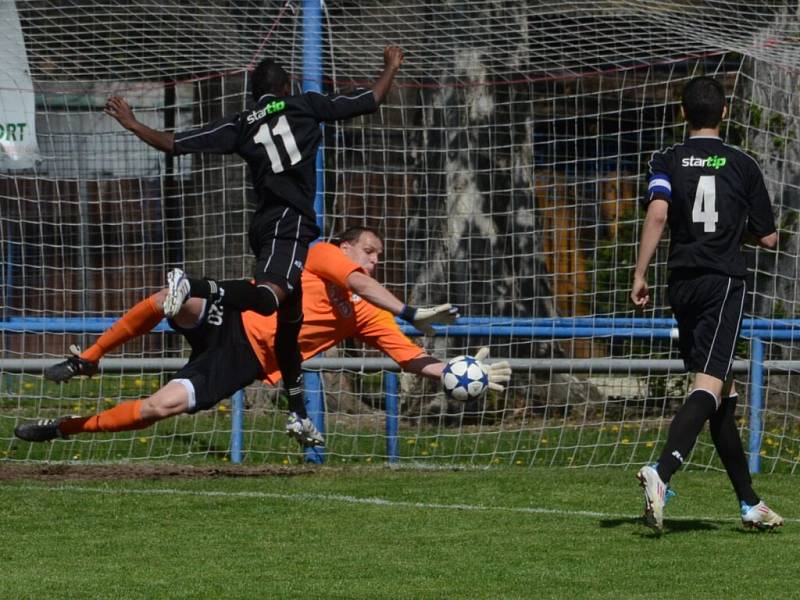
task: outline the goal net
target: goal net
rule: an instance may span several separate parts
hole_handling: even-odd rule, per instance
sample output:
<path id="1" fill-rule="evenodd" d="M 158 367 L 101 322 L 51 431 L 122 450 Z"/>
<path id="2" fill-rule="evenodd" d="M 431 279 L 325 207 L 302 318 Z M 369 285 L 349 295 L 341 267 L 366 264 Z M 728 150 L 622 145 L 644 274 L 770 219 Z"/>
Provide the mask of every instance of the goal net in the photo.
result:
<path id="1" fill-rule="evenodd" d="M 248 107 L 248 70 L 265 55 L 276 57 L 293 74 L 298 92 L 309 46 L 320 49 L 324 92 L 365 84 L 381 70 L 383 45 L 400 44 L 407 55 L 394 88 L 378 114 L 324 127 L 324 239 L 356 224 L 376 228 L 386 240 L 378 279 L 415 306 L 451 302 L 462 310 L 462 325 L 434 338 L 413 338 L 436 357 L 447 358 L 489 345 L 494 359 L 510 359 L 516 369 L 507 391 L 464 404 L 446 400 L 438 385 L 373 362 L 381 355 L 356 339 L 328 352 L 323 376 L 328 461 L 500 465 L 625 466 L 654 460 L 689 384 L 679 364 L 665 291 L 666 244 L 660 246 L 650 272 L 655 306 L 645 315 L 634 314 L 627 298 L 643 214 L 638 205 L 651 152 L 682 140 L 686 130 L 678 117 L 679 90 L 691 77 L 709 73 L 724 82 L 731 99 L 725 137 L 754 155 L 764 170 L 782 240 L 778 252 L 747 249 L 752 274 L 747 316 L 758 319 L 737 349 L 738 416 L 743 438 L 765 471 L 796 471 L 800 456 L 800 398 L 793 319 L 800 308 L 798 88 L 798 7 L 795 1 L 691 0 L 657 4 L 633 0 L 577 0 L 573 2 L 330 1 L 322 4 L 320 36 L 310 42 L 304 32 L 310 3 L 275 1 L 185 3 L 175 0 L 92 2 L 20 0 L 3 8 L 4 31 L 20 32 L 12 57 L 20 75 L 2 87 L 0 110 L 26 102 L 35 107 L 35 157 L 28 167 L 11 159 L 21 131 L 2 121 L 0 177 L 0 337 L 0 460 L 229 460 L 233 409 L 226 400 L 209 412 L 170 419 L 142 431 L 80 437 L 39 446 L 15 441 L 12 428 L 22 419 L 93 413 L 122 401 L 145 396 L 165 383 L 189 347 L 165 326 L 108 354 L 119 363 L 95 377 L 57 386 L 41 378 L 41 364 L 61 360 L 71 342 L 89 346 L 105 324 L 163 285 L 168 267 L 225 280 L 250 276 L 252 264 L 246 233 L 252 209 L 249 176 L 240 158 L 199 155 L 173 158 L 151 149 L 101 112 L 109 95 L 125 96 L 142 122 L 159 129 L 183 130 Z M 304 457 L 283 432 L 285 402 L 275 390 L 256 383 L 245 394 L 243 453 L 247 462 L 298 462 Z M 720 468 L 709 440 L 702 438 L 689 461 L 700 468 Z M 397 385 L 398 415 L 387 418 L 387 389 Z M 387 420 L 397 424 L 397 434 L 387 434 Z"/>

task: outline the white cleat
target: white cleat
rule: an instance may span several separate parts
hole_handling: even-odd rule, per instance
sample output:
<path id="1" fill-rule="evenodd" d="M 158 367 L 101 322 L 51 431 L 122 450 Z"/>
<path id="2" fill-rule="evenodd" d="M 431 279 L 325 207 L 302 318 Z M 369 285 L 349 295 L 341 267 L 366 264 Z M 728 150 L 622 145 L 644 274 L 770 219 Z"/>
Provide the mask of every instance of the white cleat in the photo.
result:
<path id="1" fill-rule="evenodd" d="M 286 426 L 286 434 L 295 439 L 304 447 L 309 447 L 324 446 L 325 442 L 322 435 L 313 423 L 310 418 L 302 418 L 296 413 L 290 411 Z"/>
<path id="2" fill-rule="evenodd" d="M 741 517 L 743 526 L 750 529 L 754 528 L 762 530 L 772 530 L 784 525 L 784 519 L 770 508 L 761 500 L 757 505 L 750 506 L 743 502 L 741 504 Z"/>
<path id="3" fill-rule="evenodd" d="M 183 270 L 179 268 L 175 268 L 167 274 L 168 292 L 163 305 L 164 315 L 168 318 L 173 318 L 180 310 L 183 304 L 189 295 L 190 291 L 190 284 Z"/>
<path id="4" fill-rule="evenodd" d="M 660 534 L 663 530 L 663 516 L 666 500 L 667 486 L 664 484 L 655 468 L 649 465 L 641 468 L 638 472 L 636 476 L 644 492 L 645 504 L 645 512 L 644 517 L 647 525 Z"/>

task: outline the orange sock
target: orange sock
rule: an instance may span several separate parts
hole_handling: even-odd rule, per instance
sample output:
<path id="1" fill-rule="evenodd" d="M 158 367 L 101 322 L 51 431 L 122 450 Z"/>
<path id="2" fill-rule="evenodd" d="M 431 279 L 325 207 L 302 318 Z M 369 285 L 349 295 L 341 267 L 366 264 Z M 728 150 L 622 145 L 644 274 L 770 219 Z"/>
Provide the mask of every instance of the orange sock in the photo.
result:
<path id="1" fill-rule="evenodd" d="M 81 358 L 93 362 L 97 362 L 108 352 L 128 341 L 153 329 L 163 318 L 163 310 L 159 309 L 152 296 L 139 302 L 127 312 L 115 323 L 99 337 L 95 343 L 81 354 Z"/>
<path id="2" fill-rule="evenodd" d="M 77 417 L 62 421 L 59 425 L 61 432 L 67 435 L 82 433 L 107 432 L 133 430 L 146 428 L 158 420 L 156 419 L 141 419 L 141 400 L 123 402 L 112 408 L 90 417 Z"/>

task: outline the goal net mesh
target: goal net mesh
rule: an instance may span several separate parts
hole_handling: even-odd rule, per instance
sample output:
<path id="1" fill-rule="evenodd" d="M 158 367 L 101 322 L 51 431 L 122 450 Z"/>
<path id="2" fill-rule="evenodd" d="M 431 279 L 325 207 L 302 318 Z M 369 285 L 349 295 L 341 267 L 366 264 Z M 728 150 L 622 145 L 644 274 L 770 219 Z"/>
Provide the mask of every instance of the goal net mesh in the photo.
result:
<path id="1" fill-rule="evenodd" d="M 795 471 L 800 457 L 800 395 L 796 369 L 770 367 L 771 361 L 798 360 L 797 342 L 772 334 L 800 311 L 798 81 L 800 27 L 796 2 L 708 0 L 656 3 L 628 0 L 545 2 L 387 0 L 378 4 L 342 0 L 323 3 L 321 39 L 324 92 L 367 84 L 381 71 L 383 45 L 400 44 L 406 57 L 394 88 L 377 114 L 324 127 L 324 239 L 356 224 L 376 228 L 386 240 L 377 279 L 414 306 L 451 302 L 468 318 L 465 334 L 413 339 L 441 359 L 490 347 L 494 359 L 512 359 L 516 369 L 507 391 L 464 404 L 446 400 L 437 383 L 404 374 L 399 377 L 399 459 L 406 462 L 585 466 L 633 465 L 655 460 L 672 416 L 688 392 L 689 380 L 674 363 L 678 350 L 669 324 L 624 331 L 603 318 L 636 318 L 627 299 L 639 235 L 647 160 L 653 151 L 682 140 L 686 132 L 678 114 L 680 88 L 691 77 L 710 73 L 725 83 L 731 104 L 723 135 L 759 160 L 772 198 L 781 241 L 779 252 L 746 249 L 751 272 L 747 316 L 767 320 L 758 333 L 765 345 L 761 447 L 762 471 Z M 253 263 L 246 236 L 253 203 L 248 171 L 238 156 L 168 156 L 151 149 L 101 111 L 109 95 L 124 96 L 144 124 L 179 131 L 248 107 L 248 70 L 267 54 L 287 66 L 298 92 L 304 67 L 303 2 L 253 0 L 235 2 L 18 0 L 5 14 L 22 33 L 31 86 L 3 92 L 34 97 L 39 161 L 30 169 L 0 171 L 0 217 L 2 360 L 61 360 L 71 342 L 89 346 L 98 333 L 85 325 L 90 317 L 114 318 L 162 286 L 168 267 L 216 278 L 249 277 Z M 15 441 L 12 429 L 21 419 L 90 413 L 151 393 L 167 381 L 173 368 L 128 367 L 61 385 L 46 382 L 37 368 L 0 368 L 0 460 L 229 459 L 232 408 L 226 400 L 209 412 L 170 419 L 142 431 L 77 437 L 43 446 Z M 343 368 L 324 371 L 327 461 L 380 462 L 387 459 L 385 387 L 392 371 Z M 244 451 L 247 462 L 297 462 L 303 456 L 283 432 L 285 403 L 276 390 L 257 383 L 245 392 Z M 188 357 L 188 344 L 163 328 L 109 353 L 108 358 L 164 360 Z M 667 318 L 665 244 L 661 244 L 649 273 L 655 304 L 645 317 Z M 737 373 L 739 428 L 748 447 L 752 374 Z M 381 354 L 355 340 L 328 352 L 326 358 L 375 358 Z M 702 437 L 690 460 L 698 468 L 720 468 L 709 439 Z M 571 331 L 560 319 L 587 319 L 594 332 Z M 736 351 L 746 367 L 753 351 L 747 337 Z"/>

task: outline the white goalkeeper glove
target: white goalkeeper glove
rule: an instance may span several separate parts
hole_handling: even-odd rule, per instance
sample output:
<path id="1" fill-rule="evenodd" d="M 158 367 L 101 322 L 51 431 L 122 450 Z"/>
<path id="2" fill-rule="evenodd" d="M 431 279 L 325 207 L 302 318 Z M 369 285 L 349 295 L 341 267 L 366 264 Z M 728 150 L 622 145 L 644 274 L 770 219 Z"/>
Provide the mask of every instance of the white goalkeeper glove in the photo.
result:
<path id="1" fill-rule="evenodd" d="M 416 308 L 408 305 L 404 305 L 399 317 L 413 325 L 413 326 L 427 335 L 435 335 L 434 324 L 443 325 L 449 325 L 454 323 L 459 316 L 458 309 L 448 303 L 428 308 Z"/>
<path id="2" fill-rule="evenodd" d="M 488 389 L 500 392 L 506 390 L 504 385 L 510 381 L 512 371 L 510 365 L 507 361 L 501 361 L 488 364 L 481 362 L 488 357 L 490 351 L 488 347 L 481 347 L 474 357 L 481 367 L 487 373 L 488 381 Z"/>

